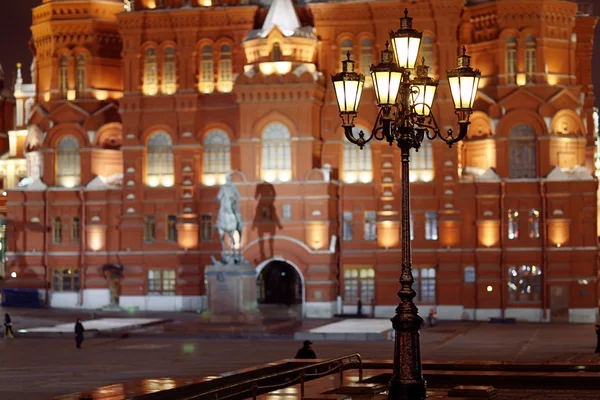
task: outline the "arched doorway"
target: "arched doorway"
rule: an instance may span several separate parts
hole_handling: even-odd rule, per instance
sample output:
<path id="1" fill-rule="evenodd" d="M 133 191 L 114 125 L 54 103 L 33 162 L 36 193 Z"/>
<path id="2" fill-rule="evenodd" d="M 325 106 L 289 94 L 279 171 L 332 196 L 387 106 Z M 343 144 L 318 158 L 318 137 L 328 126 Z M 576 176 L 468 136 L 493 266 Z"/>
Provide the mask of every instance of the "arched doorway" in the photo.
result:
<path id="1" fill-rule="evenodd" d="M 302 318 L 303 288 L 302 279 L 297 269 L 292 265 L 282 260 L 271 260 L 263 267 L 259 269 L 257 279 L 257 301 L 260 308 L 263 313 L 273 317 Z"/>

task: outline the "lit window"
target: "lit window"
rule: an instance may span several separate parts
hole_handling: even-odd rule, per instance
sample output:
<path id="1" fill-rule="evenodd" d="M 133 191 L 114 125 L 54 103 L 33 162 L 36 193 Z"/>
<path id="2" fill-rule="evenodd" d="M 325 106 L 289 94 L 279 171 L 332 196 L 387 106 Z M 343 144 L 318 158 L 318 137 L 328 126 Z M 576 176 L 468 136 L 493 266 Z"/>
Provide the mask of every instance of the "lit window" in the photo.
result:
<path id="1" fill-rule="evenodd" d="M 353 224 L 352 220 L 353 216 L 352 212 L 347 211 L 343 211 L 343 224 L 342 228 L 343 230 L 342 234 L 344 242 L 345 241 L 352 241 L 353 239 Z"/>
<path id="2" fill-rule="evenodd" d="M 372 268 L 360 268 L 349 266 L 344 266 L 344 302 L 348 304 L 356 304 L 359 298 L 363 304 L 370 304 L 375 297 L 375 270 Z"/>
<path id="3" fill-rule="evenodd" d="M 509 170 L 510 178 L 517 179 L 527 179 L 536 178 L 537 174 L 536 147 L 536 134 L 534 130 L 531 126 L 525 124 L 521 124 L 514 127 L 509 134 Z"/>
<path id="4" fill-rule="evenodd" d="M 372 84 L 370 72 L 370 68 L 373 63 L 373 42 L 369 39 L 365 39 L 361 41 L 361 48 L 360 61 L 361 71 L 365 76 L 365 86 L 367 87 L 372 86 Z"/>
<path id="5" fill-rule="evenodd" d="M 366 211 L 364 215 L 364 241 L 373 241 L 377 240 L 376 217 L 376 211 Z"/>
<path id="6" fill-rule="evenodd" d="M 145 216 L 144 219 L 144 238 L 143 238 L 145 243 L 152 243 L 155 241 L 156 237 L 156 232 L 155 234 L 156 229 L 155 218 L 154 216 Z"/>
<path id="7" fill-rule="evenodd" d="M 85 57 L 82 53 L 77 56 L 76 71 L 76 93 L 78 99 L 84 96 L 86 85 L 86 62 Z"/>
<path id="8" fill-rule="evenodd" d="M 148 270 L 148 295 L 174 295 L 176 290 L 176 270 Z"/>
<path id="9" fill-rule="evenodd" d="M 341 53 L 340 54 L 340 62 L 347 59 L 347 54 L 349 51 L 352 55 L 353 49 L 353 45 L 352 40 L 348 39 L 342 41 L 340 45 L 340 49 Z M 351 57 L 351 58 L 355 59 L 352 57 Z"/>
<path id="10" fill-rule="evenodd" d="M 56 171 L 57 185 L 70 188 L 80 185 L 80 162 L 79 143 L 73 136 L 67 136 L 59 141 L 57 152 L 56 161 Z"/>
<path id="11" fill-rule="evenodd" d="M 69 61 L 67 55 L 60 56 L 59 67 L 59 88 L 60 94 L 62 98 L 67 98 L 69 86 Z"/>
<path id="12" fill-rule="evenodd" d="M 427 268 L 413 267 L 413 276 L 415 280 L 413 287 L 417 294 L 414 300 L 415 302 L 425 304 L 435 304 L 436 300 L 436 270 L 433 268 Z"/>
<path id="13" fill-rule="evenodd" d="M 542 270 L 537 266 L 522 265 L 520 266 L 511 266 L 508 270 L 508 280 L 509 302 L 527 302 L 540 301 L 541 278 Z"/>
<path id="14" fill-rule="evenodd" d="M 219 75 L 218 88 L 219 92 L 228 93 L 233 90 L 233 83 L 232 60 L 232 53 L 231 46 L 227 45 L 223 45 L 221 48 L 220 60 L 219 65 Z"/>
<path id="15" fill-rule="evenodd" d="M 168 95 L 173 95 L 176 91 L 176 75 L 175 54 L 175 50 L 173 47 L 169 47 L 164 50 L 163 67 L 162 93 Z"/>
<path id="16" fill-rule="evenodd" d="M 437 212 L 431 211 L 427 211 L 425 214 L 425 239 L 428 240 L 434 240 L 432 241 L 438 240 L 438 227 Z"/>
<path id="17" fill-rule="evenodd" d="M 59 217 L 55 217 L 53 221 L 52 229 L 53 239 L 53 243 L 56 244 L 61 244 L 62 242 L 62 225 L 61 218 Z"/>
<path id="18" fill-rule="evenodd" d="M 152 48 L 146 49 L 144 60 L 144 67 L 143 90 L 143 94 L 150 96 L 155 96 L 158 92 L 158 87 L 157 64 L 156 49 Z"/>
<path id="19" fill-rule="evenodd" d="M 537 64 L 537 53 L 536 49 L 537 47 L 535 37 L 531 36 L 527 36 L 525 44 L 525 64 L 526 78 L 526 82 L 530 84 L 535 83 Z"/>
<path id="20" fill-rule="evenodd" d="M 411 182 L 432 182 L 434 177 L 433 156 L 432 145 L 429 141 L 424 141 L 417 153 L 416 149 L 411 149 L 409 178 Z"/>
<path id="21" fill-rule="evenodd" d="M 281 61 L 281 56 L 282 58 L 280 44 L 278 43 L 274 43 L 272 48 L 272 52 L 271 57 L 273 62 L 277 62 Z"/>
<path id="22" fill-rule="evenodd" d="M 345 140 L 344 146 L 343 163 L 344 167 L 343 172 L 343 181 L 346 183 L 369 183 L 373 181 L 372 153 L 371 146 L 367 144 L 362 150 L 356 145 Z M 357 137 L 359 131 L 367 132 L 366 128 L 360 127 L 353 128 L 353 134 Z"/>
<path id="23" fill-rule="evenodd" d="M 79 269 L 72 269 L 63 268 L 59 269 L 53 269 L 52 290 L 55 292 L 76 292 L 80 290 L 80 273 Z"/>
<path id="24" fill-rule="evenodd" d="M 205 136 L 204 143 L 203 168 L 203 184 L 209 186 L 217 184 L 224 185 L 226 176 L 231 169 L 230 152 L 230 142 L 228 134 L 221 130 L 212 130 Z"/>
<path id="25" fill-rule="evenodd" d="M 213 222 L 212 215 L 210 214 L 203 214 L 201 218 L 201 224 L 200 235 L 201 241 L 205 242 L 212 241 L 213 233 Z"/>
<path id="26" fill-rule="evenodd" d="M 170 242 L 176 242 L 177 240 L 177 226 L 176 228 L 177 220 L 177 216 L 173 215 L 168 215 L 167 218 L 167 223 L 166 240 Z"/>
<path id="27" fill-rule="evenodd" d="M 286 204 L 282 205 L 282 219 L 287 220 L 293 219 L 292 218 L 292 205 L 290 204 Z"/>
<path id="28" fill-rule="evenodd" d="M 199 91 L 206 94 L 214 92 L 214 74 L 213 55 L 213 51 L 212 46 L 207 45 L 202 48 L 200 59 L 200 63 L 199 67 L 200 71 L 200 76 Z"/>
<path id="29" fill-rule="evenodd" d="M 73 217 L 71 223 L 71 243 L 76 244 L 80 243 L 80 233 L 81 227 L 80 218 L 78 217 Z"/>
<path id="30" fill-rule="evenodd" d="M 167 133 L 159 132 L 154 134 L 148 139 L 146 151 L 146 184 L 151 187 L 155 187 L 159 186 L 170 187 L 174 185 L 173 145 L 171 137 Z"/>
<path id="31" fill-rule="evenodd" d="M 264 130 L 262 134 L 262 179 L 267 182 L 287 182 L 291 180 L 291 135 L 287 127 L 280 123 L 270 123 Z"/>
<path id="32" fill-rule="evenodd" d="M 508 212 L 508 239 L 510 240 L 514 240 L 518 238 L 519 236 L 519 214 L 517 210 L 513 209 L 509 209 Z"/>
<path id="33" fill-rule="evenodd" d="M 464 283 L 470 284 L 475 283 L 476 279 L 476 271 L 474 267 L 472 266 L 468 266 L 464 268 Z"/>
<path id="34" fill-rule="evenodd" d="M 536 209 L 531 209 L 529 215 L 529 238 L 534 239 L 536 239 L 540 237 L 540 233 L 539 229 L 540 225 L 539 220 L 539 211 Z"/>
<path id="35" fill-rule="evenodd" d="M 515 37 L 512 36 L 506 39 L 506 66 L 507 84 L 516 84 L 517 80 L 517 42 Z"/>
<path id="36" fill-rule="evenodd" d="M 425 64 L 431 68 L 429 70 L 432 75 L 434 75 L 433 72 L 435 70 L 434 55 L 434 40 L 430 37 L 424 37 L 421 43 L 420 51 L 420 55 L 417 61 L 417 65 L 421 65 L 423 57 L 425 60 Z"/>

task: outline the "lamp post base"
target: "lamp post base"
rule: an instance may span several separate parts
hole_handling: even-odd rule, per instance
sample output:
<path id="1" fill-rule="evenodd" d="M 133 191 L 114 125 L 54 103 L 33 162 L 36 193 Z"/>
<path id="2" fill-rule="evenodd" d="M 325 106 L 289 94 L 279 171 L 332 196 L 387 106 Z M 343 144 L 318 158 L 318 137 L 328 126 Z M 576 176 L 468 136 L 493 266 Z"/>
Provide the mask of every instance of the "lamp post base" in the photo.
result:
<path id="1" fill-rule="evenodd" d="M 396 381 L 393 377 L 389 385 L 388 400 L 425 400 L 427 396 L 426 393 L 426 383 L 424 379 L 407 383 L 404 383 L 400 381 Z"/>

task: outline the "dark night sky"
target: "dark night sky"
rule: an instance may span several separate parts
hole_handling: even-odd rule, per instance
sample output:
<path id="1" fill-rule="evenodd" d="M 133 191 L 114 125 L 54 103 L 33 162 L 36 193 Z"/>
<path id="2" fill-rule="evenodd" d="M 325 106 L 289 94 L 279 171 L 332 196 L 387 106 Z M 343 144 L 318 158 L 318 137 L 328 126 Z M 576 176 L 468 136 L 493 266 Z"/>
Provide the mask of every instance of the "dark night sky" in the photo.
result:
<path id="1" fill-rule="evenodd" d="M 32 58 L 27 43 L 31 35 L 30 29 L 31 21 L 31 9 L 35 6 L 41 4 L 42 0 L 0 0 L 0 63 L 4 68 L 8 80 L 13 74 L 17 62 L 21 62 L 23 66 L 24 80 L 29 83 L 29 68 Z M 600 23 L 596 30 L 596 36 L 593 69 L 596 92 L 597 104 L 600 104 Z"/>

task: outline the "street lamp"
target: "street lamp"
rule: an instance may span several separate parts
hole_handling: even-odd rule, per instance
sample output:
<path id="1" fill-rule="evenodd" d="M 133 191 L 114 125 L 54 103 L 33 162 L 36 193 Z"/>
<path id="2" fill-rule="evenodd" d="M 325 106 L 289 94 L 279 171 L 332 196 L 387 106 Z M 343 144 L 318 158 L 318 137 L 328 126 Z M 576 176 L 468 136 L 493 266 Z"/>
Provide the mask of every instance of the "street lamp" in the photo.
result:
<path id="1" fill-rule="evenodd" d="M 401 239 L 402 263 L 400 280 L 401 288 L 398 294 L 400 301 L 395 315 L 391 320 L 395 333 L 393 375 L 389 385 L 388 400 L 421 400 L 426 398 L 426 384 L 422 374 L 419 330 L 423 322 L 413 301 L 416 293 L 412 287 L 414 281 L 411 262 L 409 160 L 411 148 L 418 151 L 425 137 L 431 140 L 439 136 L 449 147 L 466 137 L 481 74 L 470 67 L 470 59 L 463 46 L 462 55 L 458 57 L 458 66 L 447 73 L 448 80 L 460 129 L 458 135 L 454 135 L 453 130 L 449 129 L 442 135 L 431 111 L 438 82 L 428 76 L 428 67 L 423 63 L 416 67 L 416 78 L 411 80 L 410 74 L 417 61 L 422 34 L 412 28 L 412 20 L 405 9 L 400 29 L 389 34 L 393 50 L 389 50 L 389 42 L 381 53 L 381 62 L 377 65 L 372 65 L 370 69 L 379 110 L 373 129 L 370 133 L 360 132 L 353 134 L 354 120 L 357 114 L 365 76 L 354 71 L 354 62 L 348 53 L 341 72 L 332 77 L 345 136 L 351 142 L 362 148 L 373 138 L 391 144 L 396 143 L 401 150 L 402 175 L 401 180 L 402 197 L 401 202 Z"/>

